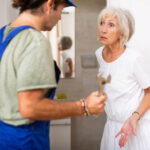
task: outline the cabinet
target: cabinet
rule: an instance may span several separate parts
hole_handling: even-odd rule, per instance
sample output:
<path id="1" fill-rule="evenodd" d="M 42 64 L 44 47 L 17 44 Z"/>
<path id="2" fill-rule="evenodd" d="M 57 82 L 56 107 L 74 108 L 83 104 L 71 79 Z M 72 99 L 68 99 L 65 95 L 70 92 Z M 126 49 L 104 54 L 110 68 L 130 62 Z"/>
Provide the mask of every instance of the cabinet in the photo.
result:
<path id="1" fill-rule="evenodd" d="M 55 120 L 51 121 L 50 132 L 50 140 L 51 150 L 71 150 L 71 119 L 69 118 L 65 118 L 67 119 L 63 119 Z"/>

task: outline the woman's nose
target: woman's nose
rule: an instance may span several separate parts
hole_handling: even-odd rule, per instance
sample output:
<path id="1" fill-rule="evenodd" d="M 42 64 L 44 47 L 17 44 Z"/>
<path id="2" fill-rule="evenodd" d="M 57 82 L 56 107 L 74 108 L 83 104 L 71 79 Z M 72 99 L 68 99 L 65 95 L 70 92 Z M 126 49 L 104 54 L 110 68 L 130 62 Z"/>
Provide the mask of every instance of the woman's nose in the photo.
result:
<path id="1" fill-rule="evenodd" d="M 101 30 L 104 34 L 105 33 L 107 32 L 107 27 L 108 26 L 104 25 Z"/>

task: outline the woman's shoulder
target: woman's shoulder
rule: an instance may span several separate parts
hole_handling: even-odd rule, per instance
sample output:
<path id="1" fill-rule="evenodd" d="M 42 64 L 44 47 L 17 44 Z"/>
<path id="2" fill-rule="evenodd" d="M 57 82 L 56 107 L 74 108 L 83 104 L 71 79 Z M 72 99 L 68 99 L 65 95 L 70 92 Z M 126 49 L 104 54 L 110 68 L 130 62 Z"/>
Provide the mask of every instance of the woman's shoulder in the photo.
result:
<path id="1" fill-rule="evenodd" d="M 142 67 L 145 63 L 144 55 L 138 50 L 133 47 L 129 47 L 127 50 L 127 54 L 125 58 L 127 60 L 125 60 L 129 65 L 130 63 L 130 65 L 133 69 L 135 66 L 142 65 Z"/>
<path id="2" fill-rule="evenodd" d="M 100 47 L 95 51 L 95 53 L 96 57 L 99 64 L 103 63 L 102 62 L 102 58 L 103 60 L 102 56 L 102 52 L 104 48 L 104 46 Z"/>
<path id="3" fill-rule="evenodd" d="M 132 47 L 127 47 L 127 56 L 132 58 L 132 60 L 135 60 L 143 56 L 141 54 L 139 51 Z"/>
<path id="4" fill-rule="evenodd" d="M 96 56 L 97 56 L 101 55 L 104 48 L 104 46 L 102 46 L 98 48 L 95 52 Z"/>

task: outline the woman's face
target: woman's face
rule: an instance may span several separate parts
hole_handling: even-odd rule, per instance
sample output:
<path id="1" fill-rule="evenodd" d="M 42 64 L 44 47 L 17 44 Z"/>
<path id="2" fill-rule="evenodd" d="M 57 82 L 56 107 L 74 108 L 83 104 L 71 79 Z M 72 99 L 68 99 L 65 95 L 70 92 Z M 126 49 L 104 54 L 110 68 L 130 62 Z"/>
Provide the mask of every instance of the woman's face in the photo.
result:
<path id="1" fill-rule="evenodd" d="M 104 19 L 103 18 L 99 24 L 98 31 L 99 40 L 102 45 L 112 45 L 120 43 L 120 39 L 121 35 L 117 19 L 118 18 L 114 17 L 108 15 L 108 17 L 107 15 Z"/>

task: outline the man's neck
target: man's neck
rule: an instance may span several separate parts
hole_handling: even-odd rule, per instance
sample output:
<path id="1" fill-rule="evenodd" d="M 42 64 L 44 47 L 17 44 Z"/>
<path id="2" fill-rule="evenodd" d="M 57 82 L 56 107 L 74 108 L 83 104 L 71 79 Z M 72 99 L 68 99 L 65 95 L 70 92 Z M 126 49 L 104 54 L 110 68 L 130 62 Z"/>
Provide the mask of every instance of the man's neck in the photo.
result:
<path id="1" fill-rule="evenodd" d="M 16 26 L 29 25 L 35 28 L 36 30 L 41 31 L 42 29 L 41 20 L 39 16 L 37 15 L 33 15 L 29 12 L 27 11 L 22 13 L 21 13 L 16 20 L 15 20 L 9 25 L 14 26 Z"/>

